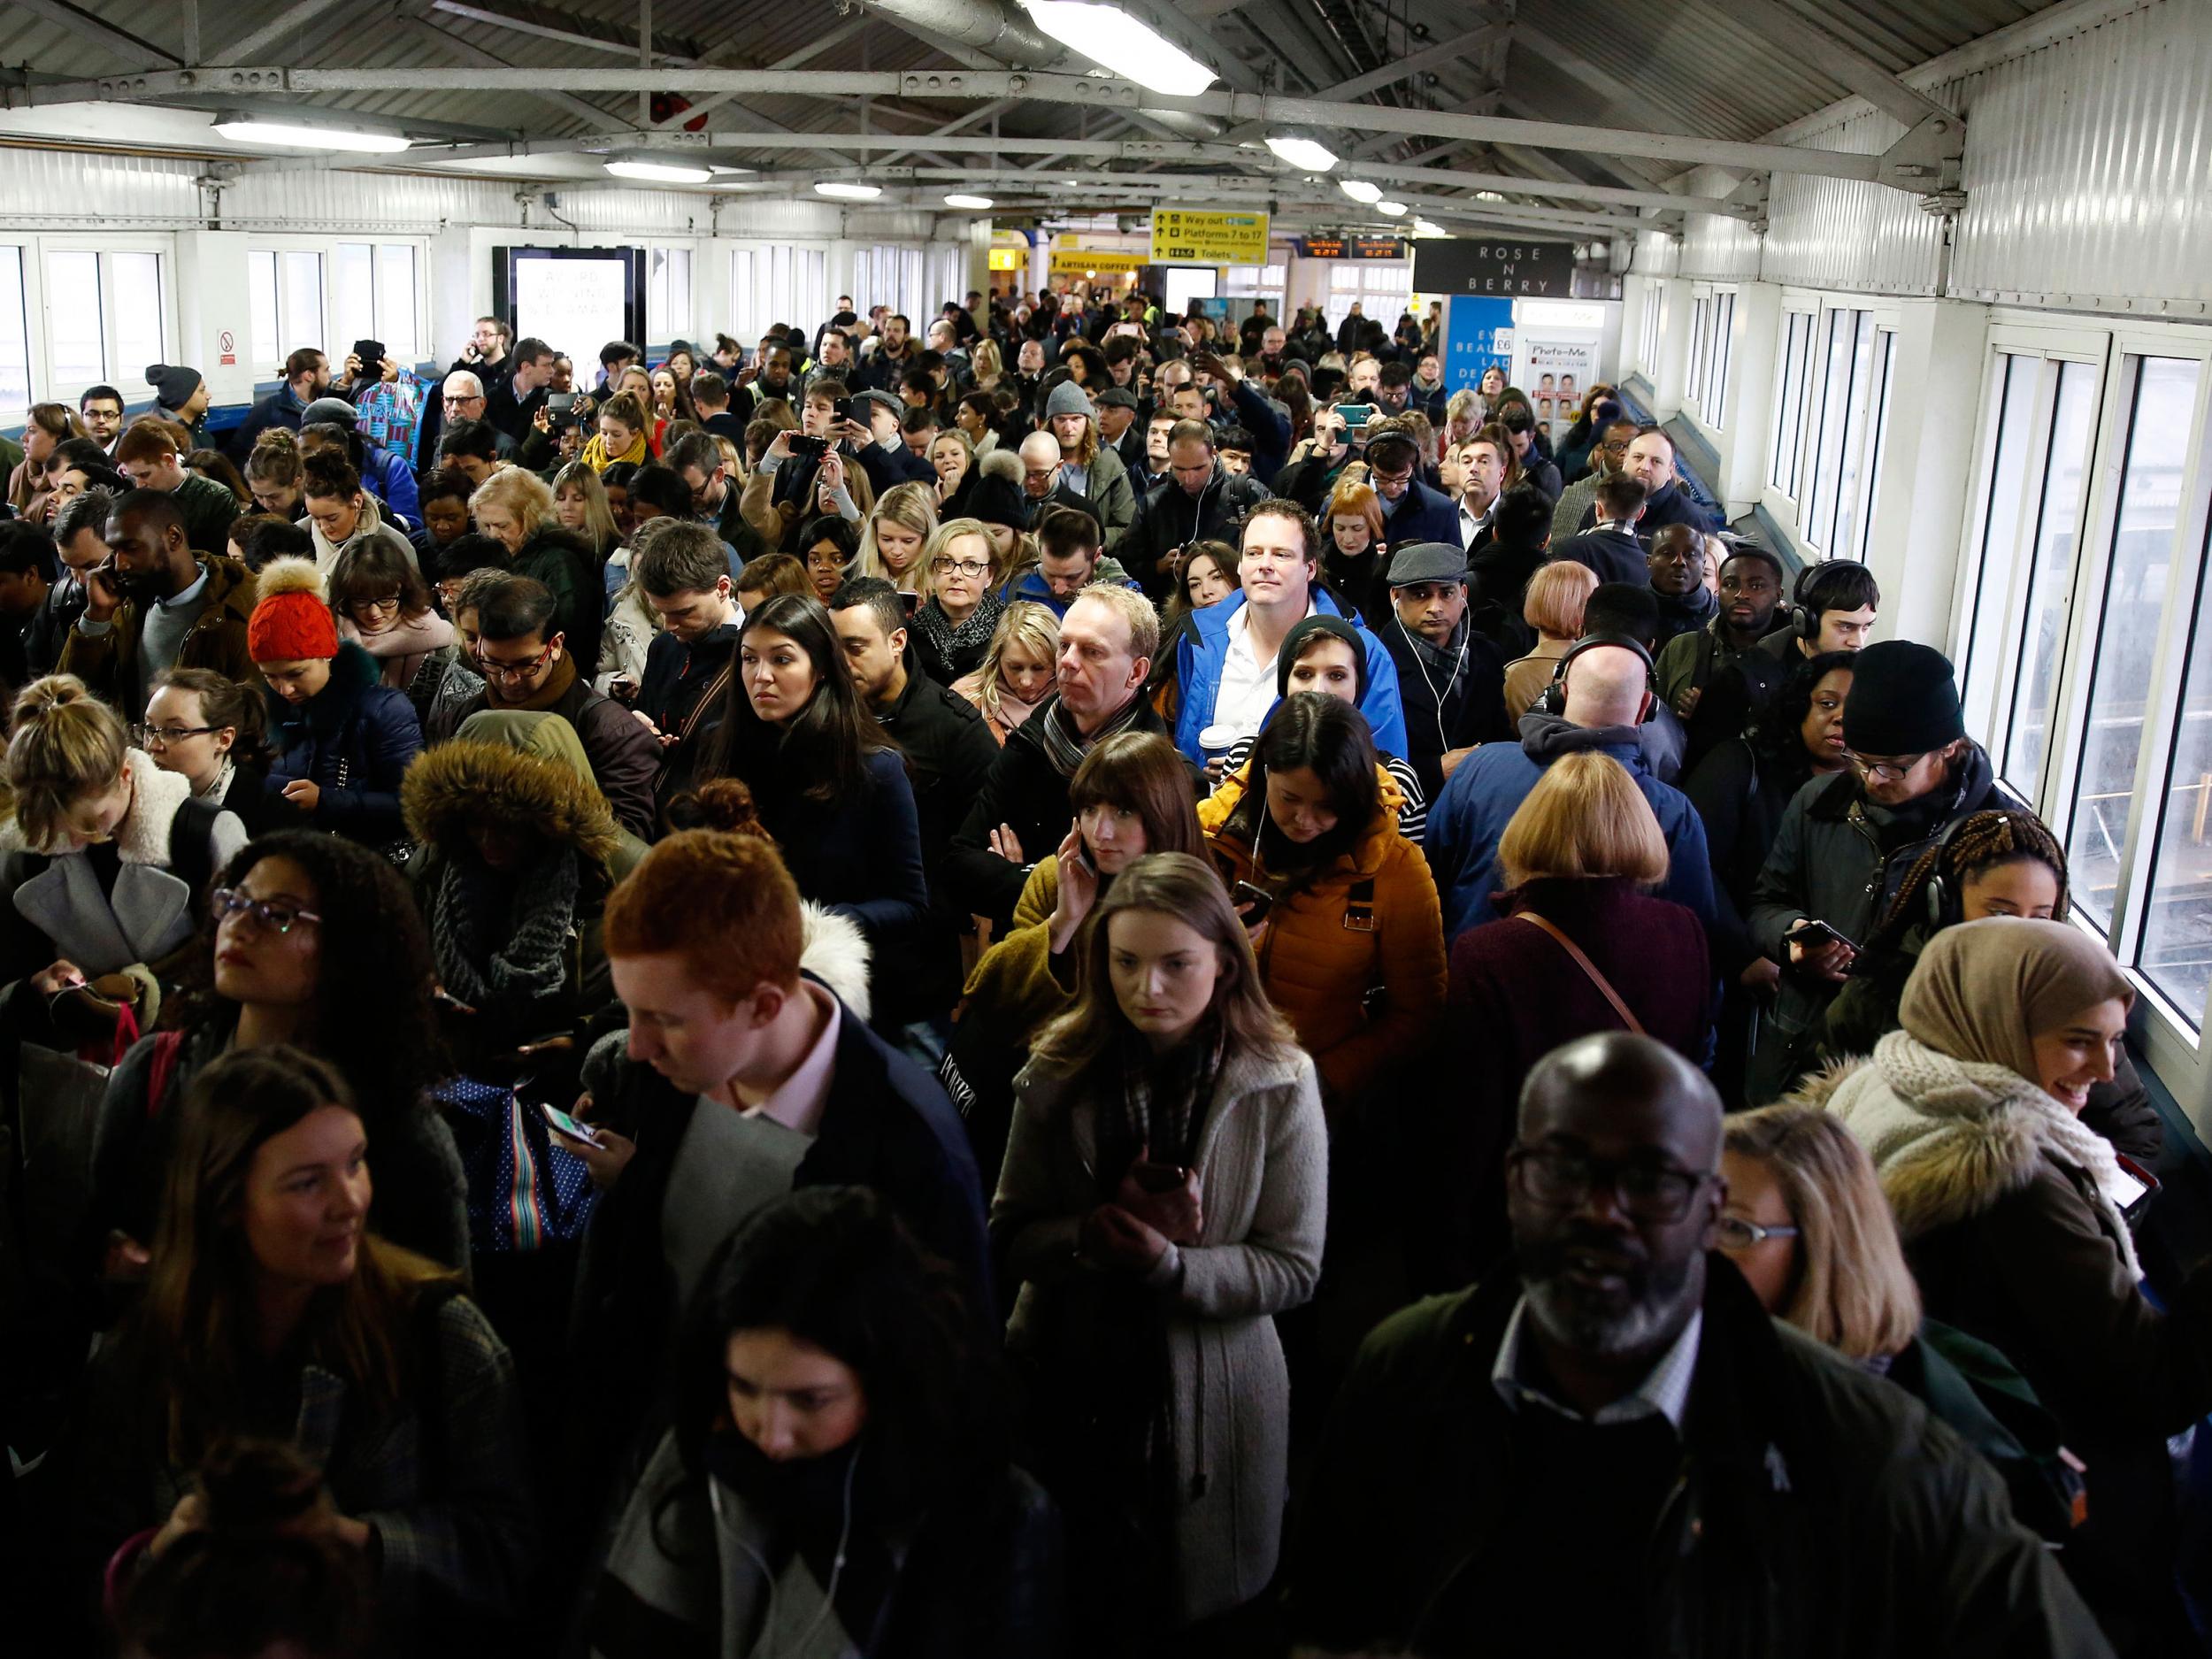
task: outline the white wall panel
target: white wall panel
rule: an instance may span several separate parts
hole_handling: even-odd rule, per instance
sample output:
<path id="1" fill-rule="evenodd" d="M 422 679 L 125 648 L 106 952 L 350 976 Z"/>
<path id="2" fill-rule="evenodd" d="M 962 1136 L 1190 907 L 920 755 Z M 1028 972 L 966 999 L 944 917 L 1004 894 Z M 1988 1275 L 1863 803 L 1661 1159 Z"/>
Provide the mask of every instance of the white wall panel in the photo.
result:
<path id="1" fill-rule="evenodd" d="M 1720 280 L 1751 280 L 1760 277 L 1763 242 L 1747 221 L 1724 216 L 1695 214 L 1687 216 L 1673 274 Z M 1704 196 L 1725 196 L 1735 188 L 1739 176 L 1717 169 L 1698 169 L 1686 180 L 1689 193 Z"/>
<path id="2" fill-rule="evenodd" d="M 1932 295 L 1938 280 L 1941 224 L 1922 210 L 1916 196 L 1871 183 L 1778 173 L 1772 177 L 1769 229 L 1763 276 L 1771 282 L 1871 293 Z M 1801 141 L 1811 146 L 1859 154 L 1880 154 L 1904 132 L 1901 124 L 1893 118 L 1863 107 Z M 1976 142 L 1976 123 L 1969 118 L 1968 145 Z M 1946 88 L 1932 93 L 1939 101 L 1950 102 Z"/>
<path id="3" fill-rule="evenodd" d="M 2159 312 L 2159 301 L 2180 301 L 2167 314 L 2202 317 L 2212 296 L 2212 140 L 2203 112 L 2212 105 L 2212 0 L 2164 0 L 1972 77 L 1963 181 L 1968 192 L 1951 273 L 1954 294 L 1997 302 Z M 2092 305 L 2097 298 L 2135 304 Z"/>
<path id="4" fill-rule="evenodd" d="M 13 148 L 0 154 L 0 227 L 27 231 L 100 224 L 188 226 L 202 222 L 204 197 L 193 180 L 204 169 L 189 160 L 86 154 Z"/>

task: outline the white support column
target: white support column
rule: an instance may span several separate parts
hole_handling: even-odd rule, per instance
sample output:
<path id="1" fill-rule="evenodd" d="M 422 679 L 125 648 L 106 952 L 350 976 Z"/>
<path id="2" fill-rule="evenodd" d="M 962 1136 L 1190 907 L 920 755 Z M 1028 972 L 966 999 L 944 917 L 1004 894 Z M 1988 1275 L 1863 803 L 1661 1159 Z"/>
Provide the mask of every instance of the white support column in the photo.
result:
<path id="1" fill-rule="evenodd" d="M 1949 300 L 1908 300 L 1901 305 L 1880 485 L 1873 503 L 1869 560 L 1883 591 L 1878 636 L 1911 638 L 1943 648 L 1948 640 L 1973 459 L 1989 311 L 1980 303 Z"/>
<path id="2" fill-rule="evenodd" d="M 1651 412 L 1657 422 L 1668 421 L 1678 414 L 1686 399 L 1693 306 L 1691 282 L 1680 278 L 1656 279 L 1662 296 L 1657 349 L 1651 354 L 1654 408 Z"/>
<path id="3" fill-rule="evenodd" d="M 1777 284 L 1746 282 L 1740 285 L 1733 300 L 1727 385 L 1721 415 L 1724 437 L 1721 475 L 1715 484 L 1731 520 L 1749 511 L 1759 501 L 1772 440 L 1776 348 L 1781 327 L 1781 287 Z"/>
<path id="4" fill-rule="evenodd" d="M 185 229 L 175 235 L 175 270 L 179 332 L 174 362 L 199 368 L 206 381 L 211 405 L 251 403 L 255 395 L 246 233 Z M 232 344 L 228 351 L 222 347 L 227 337 Z M 135 397 L 134 388 L 125 394 Z"/>
<path id="5" fill-rule="evenodd" d="M 1617 357 L 1613 361 L 1614 380 L 1624 381 L 1637 370 L 1647 350 L 1642 334 L 1644 296 L 1655 279 L 1640 273 L 1631 272 L 1623 277 L 1623 293 Z"/>

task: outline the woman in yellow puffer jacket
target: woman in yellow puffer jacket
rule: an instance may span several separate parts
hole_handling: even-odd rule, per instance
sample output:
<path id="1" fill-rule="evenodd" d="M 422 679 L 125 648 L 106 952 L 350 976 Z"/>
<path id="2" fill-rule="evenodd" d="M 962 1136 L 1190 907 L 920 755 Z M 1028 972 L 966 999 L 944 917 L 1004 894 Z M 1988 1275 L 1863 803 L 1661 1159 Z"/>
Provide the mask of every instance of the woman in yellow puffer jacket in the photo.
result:
<path id="1" fill-rule="evenodd" d="M 1316 1062 L 1332 1109 L 1372 1096 L 1416 1056 L 1441 1014 L 1448 982 L 1439 896 L 1425 859 L 1397 827 L 1398 787 L 1379 765 L 1364 718 L 1356 707 L 1324 693 L 1299 693 L 1284 699 L 1271 715 L 1244 770 L 1229 775 L 1198 810 L 1210 854 L 1230 884 L 1247 881 L 1270 896 L 1254 934 L 1263 987 Z"/>

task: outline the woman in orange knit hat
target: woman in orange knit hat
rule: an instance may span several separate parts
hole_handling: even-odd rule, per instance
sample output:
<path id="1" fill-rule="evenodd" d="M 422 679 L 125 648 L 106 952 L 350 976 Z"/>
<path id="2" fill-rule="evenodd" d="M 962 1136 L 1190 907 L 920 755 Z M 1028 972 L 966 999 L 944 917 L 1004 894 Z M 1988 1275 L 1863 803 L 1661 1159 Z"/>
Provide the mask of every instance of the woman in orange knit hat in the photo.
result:
<path id="1" fill-rule="evenodd" d="M 423 745 L 419 718 L 406 695 L 382 685 L 377 662 L 357 644 L 340 641 L 322 578 L 311 559 L 275 559 L 259 573 L 259 598 L 249 625 L 248 649 L 268 686 L 271 742 L 280 752 L 270 772 L 268 787 L 299 810 L 311 826 L 380 848 L 400 841 L 405 833 L 398 792 L 402 775 Z"/>

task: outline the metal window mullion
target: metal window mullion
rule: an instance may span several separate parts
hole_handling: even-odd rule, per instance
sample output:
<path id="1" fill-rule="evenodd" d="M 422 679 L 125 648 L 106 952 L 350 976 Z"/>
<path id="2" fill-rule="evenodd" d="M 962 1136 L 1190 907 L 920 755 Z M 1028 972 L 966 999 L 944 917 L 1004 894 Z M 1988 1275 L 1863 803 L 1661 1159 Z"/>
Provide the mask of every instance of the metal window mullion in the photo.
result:
<path id="1" fill-rule="evenodd" d="M 2001 775 L 2003 757 L 2008 749 L 2027 661 L 2026 634 L 2033 621 L 2034 573 L 2047 502 L 2063 363 L 2039 354 L 2034 357 L 2037 377 L 2036 396 L 2023 440 L 2028 447 L 2020 482 L 2020 499 L 2015 518 L 2016 541 L 2008 559 L 2008 600 L 1998 636 L 2001 700 L 1992 710 L 1992 729 L 1985 738 L 1994 767 Z M 2039 777 L 2044 772 L 2055 730 L 2055 720 L 2047 723 L 2044 757 L 2037 762 Z M 2059 687 L 2053 684 L 2053 710 Z"/>

